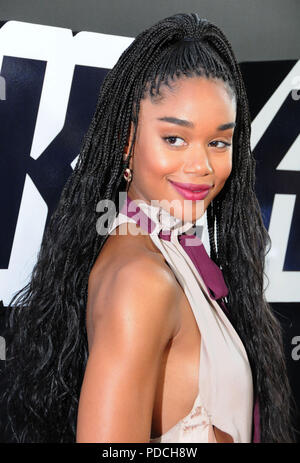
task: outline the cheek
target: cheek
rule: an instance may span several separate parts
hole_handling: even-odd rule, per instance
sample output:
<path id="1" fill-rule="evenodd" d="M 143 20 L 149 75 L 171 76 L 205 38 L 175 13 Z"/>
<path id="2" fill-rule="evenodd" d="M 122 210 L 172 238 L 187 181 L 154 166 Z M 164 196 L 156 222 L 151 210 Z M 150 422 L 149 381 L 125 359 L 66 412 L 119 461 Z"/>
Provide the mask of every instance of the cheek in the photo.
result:
<path id="1" fill-rule="evenodd" d="M 136 170 L 148 177 L 154 176 L 158 178 L 168 174 L 176 170 L 178 163 L 178 156 L 176 160 L 176 153 L 166 153 L 163 144 L 159 139 L 155 139 L 151 138 L 151 143 L 144 135 L 143 143 L 139 143 L 136 148 L 135 162 L 135 166 Z"/>
<path id="2" fill-rule="evenodd" d="M 221 159 L 215 160 L 213 168 L 214 168 L 215 179 L 216 185 L 217 183 L 221 184 L 224 184 L 231 172 L 232 168 L 232 155 L 233 154 L 229 153 Z"/>

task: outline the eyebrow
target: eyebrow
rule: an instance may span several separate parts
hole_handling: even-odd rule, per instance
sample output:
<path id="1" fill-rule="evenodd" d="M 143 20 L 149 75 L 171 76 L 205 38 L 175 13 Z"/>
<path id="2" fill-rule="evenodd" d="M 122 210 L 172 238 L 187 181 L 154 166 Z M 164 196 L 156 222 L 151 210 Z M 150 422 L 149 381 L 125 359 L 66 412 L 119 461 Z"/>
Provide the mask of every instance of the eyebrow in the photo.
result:
<path id="1" fill-rule="evenodd" d="M 157 118 L 157 120 L 163 121 L 175 124 L 186 127 L 193 128 L 195 127 L 193 123 L 190 121 L 173 117 L 160 117 L 162 118 Z M 236 126 L 235 122 L 228 122 L 230 123 L 221 124 L 221 125 L 217 127 L 217 130 L 223 131 L 228 129 L 233 128 Z"/>

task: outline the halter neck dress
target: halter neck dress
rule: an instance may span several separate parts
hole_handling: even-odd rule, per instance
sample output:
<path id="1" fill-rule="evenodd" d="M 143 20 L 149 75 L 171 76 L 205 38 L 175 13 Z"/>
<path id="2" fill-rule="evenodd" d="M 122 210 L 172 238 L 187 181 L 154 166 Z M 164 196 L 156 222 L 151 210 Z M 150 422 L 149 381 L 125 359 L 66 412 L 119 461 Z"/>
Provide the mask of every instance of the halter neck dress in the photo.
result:
<path id="1" fill-rule="evenodd" d="M 132 200 L 128 197 L 108 228 L 108 234 L 112 234 L 116 227 L 127 222 L 138 223 L 141 229 L 149 231 L 149 220 L 156 225 L 149 235 L 155 245 L 162 253 L 167 263 L 174 273 L 188 299 L 201 335 L 200 350 L 200 360 L 198 381 L 199 385 L 198 394 L 189 413 L 172 427 L 160 436 L 150 439 L 149 443 L 216 443 L 212 424 L 232 437 L 234 443 L 250 443 L 252 436 L 253 414 L 253 381 L 252 374 L 246 351 L 240 338 L 219 304 L 211 298 L 204 281 L 190 258 L 178 241 L 178 234 L 187 232 L 194 224 L 190 222 L 183 222 L 171 215 L 162 207 L 149 204 L 142 200 Z M 159 232 L 165 230 L 171 231 L 170 241 L 162 240 L 159 236 Z M 139 215 L 138 210 L 143 212 Z"/>

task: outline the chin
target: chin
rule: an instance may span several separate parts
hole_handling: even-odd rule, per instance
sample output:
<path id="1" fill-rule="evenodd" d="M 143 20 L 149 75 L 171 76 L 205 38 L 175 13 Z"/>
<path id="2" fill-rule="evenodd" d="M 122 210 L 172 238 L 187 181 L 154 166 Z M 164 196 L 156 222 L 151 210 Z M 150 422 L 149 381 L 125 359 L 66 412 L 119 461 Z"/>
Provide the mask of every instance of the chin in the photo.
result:
<path id="1" fill-rule="evenodd" d="M 172 215 L 177 218 L 181 220 L 183 222 L 190 222 L 195 223 L 198 219 L 202 217 L 205 212 L 207 207 L 206 203 L 202 200 L 196 201 L 185 200 L 184 203 L 181 204 L 180 208 L 175 208 Z"/>

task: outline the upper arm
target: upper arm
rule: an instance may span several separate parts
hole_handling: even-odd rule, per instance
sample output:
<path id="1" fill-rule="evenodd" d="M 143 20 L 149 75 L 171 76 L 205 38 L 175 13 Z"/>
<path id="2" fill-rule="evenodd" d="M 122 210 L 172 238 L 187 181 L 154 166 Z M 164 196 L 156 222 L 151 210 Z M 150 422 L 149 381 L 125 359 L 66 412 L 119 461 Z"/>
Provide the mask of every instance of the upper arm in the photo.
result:
<path id="1" fill-rule="evenodd" d="M 147 256 L 123 266 L 117 273 L 108 288 L 98 301 L 105 304 L 94 321 L 94 334 L 81 391 L 78 413 L 77 428 L 77 442 L 149 442 L 151 429 L 152 413 L 159 370 L 164 353 L 177 325 L 176 312 L 176 288 L 167 271 Z"/>

